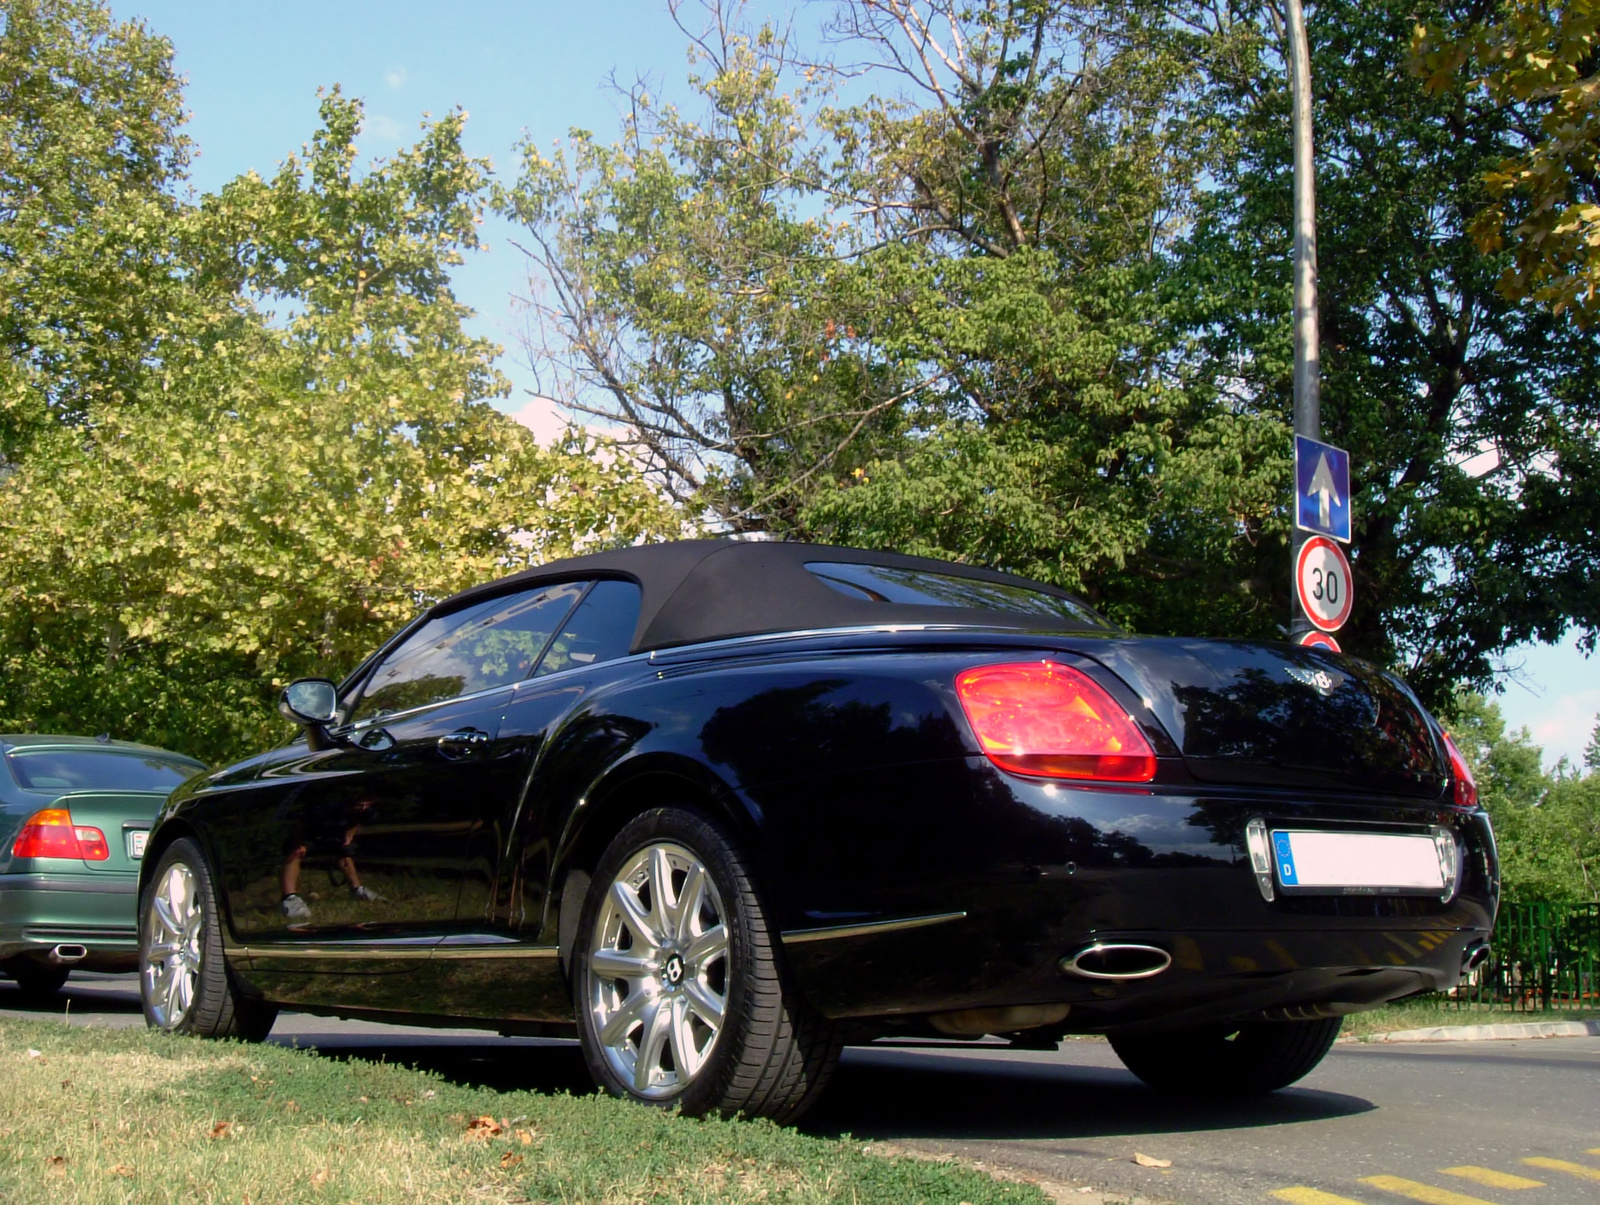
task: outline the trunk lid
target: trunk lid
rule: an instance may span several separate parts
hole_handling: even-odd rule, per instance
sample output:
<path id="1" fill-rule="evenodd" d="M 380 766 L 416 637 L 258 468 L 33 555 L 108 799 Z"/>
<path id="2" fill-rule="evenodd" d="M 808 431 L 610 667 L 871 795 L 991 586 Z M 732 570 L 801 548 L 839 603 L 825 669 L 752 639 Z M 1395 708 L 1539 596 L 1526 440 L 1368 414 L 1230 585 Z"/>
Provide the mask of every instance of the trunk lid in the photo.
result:
<path id="1" fill-rule="evenodd" d="M 1399 680 L 1362 661 L 1302 646 L 1219 640 L 1147 638 L 1103 641 L 1083 650 L 1128 683 L 1143 699 L 1176 743 L 1195 779 L 1222 784 L 1263 785 L 1435 799 L 1446 789 L 1447 763 L 1419 702 Z"/>
<path id="2" fill-rule="evenodd" d="M 129 874 L 137 874 L 141 862 L 130 855 L 130 834 L 136 832 L 148 833 L 167 795 L 162 793 L 118 791 L 84 791 L 64 794 L 46 806 L 68 809 L 75 825 L 90 826 L 101 830 L 107 842 L 109 857 L 102 861 L 85 861 L 80 864 L 90 871 Z"/>

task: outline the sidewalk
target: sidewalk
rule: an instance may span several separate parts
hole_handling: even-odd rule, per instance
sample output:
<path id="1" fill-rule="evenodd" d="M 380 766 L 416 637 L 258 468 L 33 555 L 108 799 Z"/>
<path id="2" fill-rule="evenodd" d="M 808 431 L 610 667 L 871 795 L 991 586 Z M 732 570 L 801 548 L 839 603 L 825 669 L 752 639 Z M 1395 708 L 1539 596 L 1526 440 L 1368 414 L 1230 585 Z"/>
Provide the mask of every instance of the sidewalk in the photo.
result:
<path id="1" fill-rule="evenodd" d="M 1409 1042 L 1473 1041 L 1565 1037 L 1600 1036 L 1600 1021 L 1568 1021 L 1445 1026 L 1400 1030 L 1360 1037 L 1345 1038 L 1340 1041 L 1367 1042 Z"/>

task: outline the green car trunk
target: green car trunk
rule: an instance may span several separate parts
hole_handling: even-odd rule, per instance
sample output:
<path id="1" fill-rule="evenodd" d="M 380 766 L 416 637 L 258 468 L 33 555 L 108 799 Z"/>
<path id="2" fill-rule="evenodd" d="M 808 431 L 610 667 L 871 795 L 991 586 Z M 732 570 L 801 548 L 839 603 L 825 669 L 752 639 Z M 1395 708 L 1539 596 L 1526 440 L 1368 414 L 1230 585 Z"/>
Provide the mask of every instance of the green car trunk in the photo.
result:
<path id="1" fill-rule="evenodd" d="M 104 834 L 110 857 L 101 861 L 61 858 L 13 858 L 10 853 L 23 817 L 12 818 L 4 834 L 0 879 L 0 961 L 22 953 L 87 970 L 127 970 L 137 966 L 136 889 L 142 843 L 167 794 L 163 793 L 116 791 L 79 791 L 41 800 L 42 807 L 68 809 L 74 825 L 95 827 Z"/>

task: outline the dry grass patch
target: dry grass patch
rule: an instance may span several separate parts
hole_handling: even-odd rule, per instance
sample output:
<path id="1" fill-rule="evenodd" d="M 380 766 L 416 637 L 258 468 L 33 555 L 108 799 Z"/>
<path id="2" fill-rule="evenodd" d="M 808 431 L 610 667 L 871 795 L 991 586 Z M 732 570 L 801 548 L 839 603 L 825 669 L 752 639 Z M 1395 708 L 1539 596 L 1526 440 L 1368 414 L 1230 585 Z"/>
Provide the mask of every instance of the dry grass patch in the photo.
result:
<path id="1" fill-rule="evenodd" d="M 869 1202 L 995 1205 L 1046 1200 L 1030 1186 L 1001 1182 L 971 1169 L 868 1156 L 859 1142 L 816 1139 L 765 1123 L 696 1121 L 607 1099 L 468 1088 L 400 1066 L 323 1059 L 304 1051 L 173 1038 L 143 1032 L 71 1028 L 48 1022 L 0 1020 L 0 1199 L 5 1205 L 197 1202 L 264 1205 L 298 1202 L 425 1203 L 550 1201 L 570 1205 L 644 1205 L 648 1203 Z"/>
<path id="2" fill-rule="evenodd" d="M 1381 1033 L 1439 1026 L 1450 1026 L 1600 1020 L 1600 1009 L 1539 1011 L 1531 1012 L 1477 1005 L 1458 1005 L 1436 997 L 1429 996 L 1387 1005 L 1382 1008 L 1345 1017 L 1341 1032 L 1346 1037 L 1364 1038 Z"/>

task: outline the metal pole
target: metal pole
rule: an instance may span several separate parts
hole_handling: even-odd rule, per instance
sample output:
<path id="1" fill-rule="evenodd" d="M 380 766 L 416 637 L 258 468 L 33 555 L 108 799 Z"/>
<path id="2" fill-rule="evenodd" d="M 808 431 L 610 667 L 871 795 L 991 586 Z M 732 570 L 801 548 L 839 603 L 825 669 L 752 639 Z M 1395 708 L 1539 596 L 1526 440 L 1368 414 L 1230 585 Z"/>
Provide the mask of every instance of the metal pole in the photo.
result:
<path id="1" fill-rule="evenodd" d="M 1320 395 L 1314 165 L 1313 156 L 1312 111 L 1309 50 L 1301 0 L 1284 0 L 1292 106 L 1293 175 L 1294 366 L 1293 373 L 1293 417 L 1295 434 L 1320 439 Z M 1294 523 L 1291 509 L 1291 553 L 1290 626 L 1291 640 L 1314 627 L 1301 610 L 1292 579 L 1299 551 L 1307 536 Z"/>

